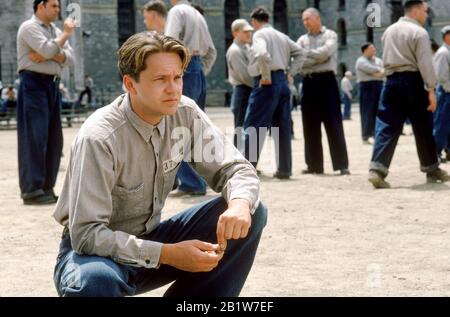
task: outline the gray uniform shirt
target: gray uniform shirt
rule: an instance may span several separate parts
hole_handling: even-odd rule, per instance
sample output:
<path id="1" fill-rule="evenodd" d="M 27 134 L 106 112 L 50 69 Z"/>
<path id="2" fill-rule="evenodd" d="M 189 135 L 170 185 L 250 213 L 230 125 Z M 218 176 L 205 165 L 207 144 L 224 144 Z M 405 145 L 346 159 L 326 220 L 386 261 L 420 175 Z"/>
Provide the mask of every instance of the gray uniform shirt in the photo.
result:
<path id="1" fill-rule="evenodd" d="M 61 48 L 54 40 L 61 35 L 63 31 L 59 30 L 52 22 L 47 28 L 44 23 L 33 14 L 32 18 L 22 23 L 17 34 L 17 47 L 18 71 L 27 70 L 45 74 L 61 76 L 62 71 L 64 66 L 73 64 L 73 51 L 67 40 L 63 48 Z M 41 63 L 36 63 L 31 60 L 28 55 L 33 50 L 48 60 Z M 65 54 L 65 60 L 63 64 L 59 64 L 59 63 L 50 59 L 60 53 Z"/>
<path id="2" fill-rule="evenodd" d="M 410 71 L 415 72 L 419 71 L 425 83 L 425 89 L 430 90 L 434 89 L 437 83 L 437 79 L 433 67 L 432 54 L 429 36 L 426 30 L 416 21 L 407 17 L 401 17 L 399 21 L 387 28 L 382 37 L 383 51 L 383 60 L 386 77 L 396 72 L 401 72 Z"/>
<path id="3" fill-rule="evenodd" d="M 178 2 L 174 7 L 169 10 L 165 28 L 165 34 L 181 41 L 189 50 L 192 55 L 202 56 L 203 68 L 205 75 L 209 74 L 216 59 L 217 53 L 214 45 L 206 22 L 204 18 L 195 8 L 190 5 L 189 1 L 182 0 Z"/>
<path id="4" fill-rule="evenodd" d="M 385 79 L 382 77 L 375 77 L 373 74 L 380 72 L 383 68 L 383 63 L 381 59 L 375 56 L 371 59 L 368 59 L 364 54 L 357 59 L 355 66 L 357 81 L 359 82 L 378 81 L 382 81 Z"/>
<path id="5" fill-rule="evenodd" d="M 316 35 L 309 33 L 303 35 L 296 41 L 299 46 L 307 51 L 307 57 L 303 65 L 301 73 L 303 76 L 314 73 L 319 73 L 333 71 L 336 75 L 337 71 L 337 33 L 328 29 L 324 26 L 322 26 L 320 33 Z"/>
<path id="6" fill-rule="evenodd" d="M 348 78 L 344 76 L 341 81 L 340 85 L 341 91 L 347 95 L 351 100 L 352 98 L 352 94 L 353 86 L 351 82 Z"/>
<path id="7" fill-rule="evenodd" d="M 241 85 L 245 85 L 251 87 L 253 86 L 253 79 L 250 75 L 248 71 L 249 58 L 248 57 L 249 49 L 249 45 L 241 42 L 236 39 L 234 41 L 227 51 L 226 56 L 227 63 L 228 67 L 228 79 L 231 85 L 236 86 Z"/>
<path id="8" fill-rule="evenodd" d="M 450 46 L 444 43 L 439 49 L 436 53 L 434 57 L 434 65 L 435 71 L 437 75 L 439 85 L 441 85 L 446 92 L 450 93 Z"/>
<path id="9" fill-rule="evenodd" d="M 271 80 L 271 71 L 283 70 L 288 71 L 292 75 L 297 74 L 300 70 L 304 61 L 305 55 L 303 50 L 285 34 L 276 30 L 269 24 L 265 24 L 262 28 L 256 31 L 253 36 L 253 41 L 250 52 L 249 57 L 250 60 L 248 69 L 251 76 L 256 77 L 261 75 L 263 80 Z M 293 58 L 292 63 L 291 58 Z"/>
<path id="10" fill-rule="evenodd" d="M 173 186 L 176 174 L 182 160 L 189 161 L 190 150 L 194 151 L 213 148 L 218 156 L 214 159 L 207 157 L 196 158 L 194 153 L 191 165 L 208 183 L 213 190 L 220 192 L 227 201 L 237 198 L 249 200 L 253 214 L 259 202 L 259 180 L 253 167 L 207 117 L 191 99 L 183 96 L 178 109 L 174 115 L 166 116 L 155 126 L 149 125 L 132 111 L 127 93 L 116 99 L 113 103 L 98 110 L 85 121 L 72 145 L 70 161 L 62 191 L 57 203 L 54 218 L 61 224 L 69 228 L 72 246 L 76 253 L 109 257 L 118 263 L 149 268 L 158 267 L 162 244 L 158 242 L 143 240 L 138 237 L 153 231 L 160 222 L 162 208 L 167 197 Z M 181 133 L 193 132 L 191 137 L 180 138 Z"/>

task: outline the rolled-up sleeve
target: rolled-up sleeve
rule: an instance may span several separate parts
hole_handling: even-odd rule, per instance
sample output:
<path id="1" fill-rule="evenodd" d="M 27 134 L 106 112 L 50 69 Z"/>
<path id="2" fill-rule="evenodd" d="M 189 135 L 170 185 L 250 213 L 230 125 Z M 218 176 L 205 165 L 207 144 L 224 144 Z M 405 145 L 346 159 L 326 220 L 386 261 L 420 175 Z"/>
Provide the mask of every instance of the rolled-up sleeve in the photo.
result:
<path id="1" fill-rule="evenodd" d="M 234 199 L 246 199 L 250 204 L 250 209 L 252 214 L 254 213 L 259 204 L 259 194 L 260 182 L 255 169 L 243 156 L 226 137 L 210 120 L 205 114 L 200 111 L 196 111 L 193 115 L 193 134 L 191 151 L 193 152 L 191 165 L 207 182 L 212 189 L 217 192 L 221 192 L 225 200 L 230 201 Z M 200 153 L 199 148 L 201 149 L 201 157 L 196 157 L 195 154 Z"/>
<path id="2" fill-rule="evenodd" d="M 79 254 L 96 255 L 110 258 L 119 263 L 134 266 L 153 268 L 158 267 L 162 243 L 142 240 L 132 235 L 119 231 L 113 231 L 108 228 L 113 209 L 112 202 L 112 192 L 115 182 L 115 172 L 113 152 L 108 145 L 101 140 L 95 140 L 89 137 L 81 137 L 75 141 L 72 150 L 70 169 L 68 174 L 70 186 L 69 211 L 69 229 L 73 250 Z"/>
<path id="3" fill-rule="evenodd" d="M 47 39 L 43 33 L 39 30 L 39 26 L 36 24 L 31 24 L 21 30 L 20 36 L 25 42 L 31 48 L 40 55 L 46 59 L 51 59 L 61 52 L 61 47 L 56 43 L 54 39 Z"/>
<path id="4" fill-rule="evenodd" d="M 337 35 L 336 33 L 331 31 L 327 31 L 327 33 L 322 36 L 326 36 L 325 43 L 321 46 L 317 48 L 308 50 L 308 54 L 307 56 L 318 61 L 319 63 L 323 63 L 329 59 L 330 57 L 336 53 L 338 47 L 337 42 Z"/>
<path id="5" fill-rule="evenodd" d="M 382 69 L 382 67 L 378 65 L 373 64 L 368 61 L 364 59 L 359 59 L 356 64 L 356 68 L 360 71 L 370 75 L 381 71 Z"/>

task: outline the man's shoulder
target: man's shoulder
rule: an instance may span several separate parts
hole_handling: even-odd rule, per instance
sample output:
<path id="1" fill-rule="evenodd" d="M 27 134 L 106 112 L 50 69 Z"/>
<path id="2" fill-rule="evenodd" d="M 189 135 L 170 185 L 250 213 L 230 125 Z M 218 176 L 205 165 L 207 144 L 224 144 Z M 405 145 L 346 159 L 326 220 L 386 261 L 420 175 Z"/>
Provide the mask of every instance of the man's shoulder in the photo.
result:
<path id="1" fill-rule="evenodd" d="M 324 27 L 324 34 L 327 36 L 333 37 L 337 37 L 337 33 L 335 31 L 328 28 Z"/>
<path id="2" fill-rule="evenodd" d="M 33 19 L 29 19 L 25 21 L 23 21 L 18 30 L 18 34 L 19 34 L 32 28 L 36 26 L 36 21 L 33 20 Z"/>
<path id="3" fill-rule="evenodd" d="M 127 122 L 123 112 L 120 108 L 120 105 L 123 99 L 124 95 L 122 95 L 110 104 L 103 107 L 95 111 L 83 124 L 80 129 L 78 133 L 78 138 L 84 138 L 92 140 L 102 141 L 107 139 L 110 137 Z"/>
<path id="4" fill-rule="evenodd" d="M 435 57 L 443 57 L 450 58 L 450 49 L 449 49 L 443 45 L 437 50 L 437 51 L 435 55 L 437 56 Z"/>

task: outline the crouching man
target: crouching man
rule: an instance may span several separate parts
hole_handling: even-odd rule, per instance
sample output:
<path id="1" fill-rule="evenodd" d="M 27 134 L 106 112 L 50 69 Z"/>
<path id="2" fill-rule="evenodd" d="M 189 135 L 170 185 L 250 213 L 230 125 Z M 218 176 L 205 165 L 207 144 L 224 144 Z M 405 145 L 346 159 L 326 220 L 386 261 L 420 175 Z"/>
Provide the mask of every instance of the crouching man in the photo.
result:
<path id="1" fill-rule="evenodd" d="M 64 228 L 55 270 L 54 280 L 59 296 L 130 296 L 146 292 L 172 282 L 164 296 L 238 296 L 251 269 L 263 228 L 266 223 L 267 210 L 259 201 L 259 180 L 253 167 L 212 123 L 192 100 L 182 95 L 183 73 L 189 61 L 188 51 L 178 40 L 153 32 L 143 32 L 130 37 L 119 50 L 119 69 L 128 92 L 96 112 L 84 123 L 72 145 L 70 163 L 62 192 L 53 216 Z M 204 147 L 203 156 L 208 155 L 206 148 L 214 148 L 214 155 L 221 154 L 221 159 L 195 159 L 189 164 L 222 196 L 194 206 L 161 223 L 161 211 L 168 194 L 172 189 L 177 171 L 183 159 L 187 161 L 198 146 Z M 179 130 L 184 131 L 183 138 L 174 137 Z"/>

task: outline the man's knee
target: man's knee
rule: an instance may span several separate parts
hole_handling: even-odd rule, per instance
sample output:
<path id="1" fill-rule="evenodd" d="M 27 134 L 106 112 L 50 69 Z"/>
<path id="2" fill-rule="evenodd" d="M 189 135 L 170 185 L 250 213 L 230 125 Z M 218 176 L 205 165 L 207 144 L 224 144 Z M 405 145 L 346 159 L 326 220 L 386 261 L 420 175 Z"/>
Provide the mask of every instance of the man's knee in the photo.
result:
<path id="1" fill-rule="evenodd" d="M 111 263 L 99 261 L 97 262 L 84 263 L 80 265 L 74 263 L 70 263 L 64 268 L 64 272 L 62 273 L 59 287 L 60 289 L 60 295 L 64 297 L 116 297 L 124 295 L 124 289 L 126 286 L 126 278 L 117 265 L 112 260 Z"/>

